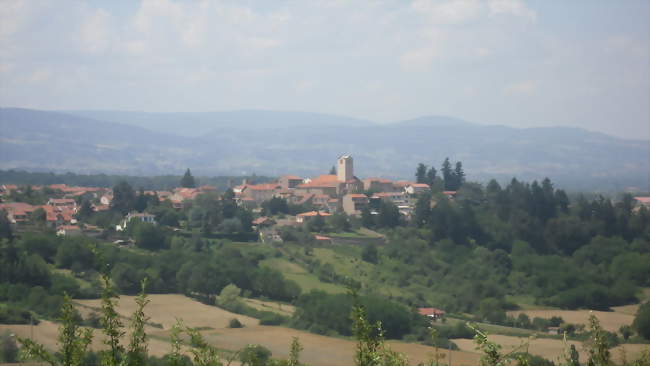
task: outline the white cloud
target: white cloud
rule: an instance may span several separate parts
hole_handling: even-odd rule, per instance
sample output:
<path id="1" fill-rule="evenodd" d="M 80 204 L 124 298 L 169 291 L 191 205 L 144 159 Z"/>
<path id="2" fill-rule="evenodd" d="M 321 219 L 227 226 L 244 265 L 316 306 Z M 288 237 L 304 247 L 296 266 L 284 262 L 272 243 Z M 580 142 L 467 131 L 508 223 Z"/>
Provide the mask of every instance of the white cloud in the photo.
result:
<path id="1" fill-rule="evenodd" d="M 537 17 L 536 12 L 530 9 L 520 0 L 488 0 L 488 4 L 489 12 L 490 16 L 507 15 L 511 15 L 525 18 L 531 21 L 535 21 Z"/>
<path id="2" fill-rule="evenodd" d="M 483 6 L 480 0 L 453 0 L 447 1 L 425 0 L 415 0 L 411 5 L 414 10 L 428 17 L 433 24 L 459 24 L 472 21 L 478 18 L 481 14 Z"/>
<path id="3" fill-rule="evenodd" d="M 517 82 L 509 84 L 505 87 L 504 91 L 506 95 L 515 96 L 525 96 L 534 94 L 538 88 L 538 82 L 534 80 L 527 80 L 523 81 Z"/>
<path id="4" fill-rule="evenodd" d="M 80 31 L 80 38 L 84 49 L 90 53 L 101 53 L 106 51 L 110 47 L 112 33 L 113 31 L 110 24 L 110 14 L 106 11 L 102 9 L 98 9 L 81 24 Z"/>

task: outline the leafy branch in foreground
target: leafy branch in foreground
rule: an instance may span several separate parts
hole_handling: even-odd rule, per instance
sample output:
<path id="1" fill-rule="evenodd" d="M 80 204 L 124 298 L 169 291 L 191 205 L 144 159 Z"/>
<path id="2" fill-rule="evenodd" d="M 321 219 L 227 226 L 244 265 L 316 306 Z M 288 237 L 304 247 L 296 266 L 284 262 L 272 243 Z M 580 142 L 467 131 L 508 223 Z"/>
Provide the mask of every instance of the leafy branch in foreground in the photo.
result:
<path id="1" fill-rule="evenodd" d="M 83 361 L 93 336 L 91 329 L 82 329 L 76 322 L 76 312 L 69 296 L 66 295 L 61 310 L 61 324 L 58 338 L 59 350 L 56 354 L 48 352 L 43 345 L 37 343 L 30 339 L 18 337 L 18 340 L 21 345 L 21 357 L 27 359 L 36 359 L 47 363 L 53 366 L 83 366 Z"/>
<path id="2" fill-rule="evenodd" d="M 472 329 L 476 334 L 473 341 L 477 344 L 476 349 L 484 353 L 480 360 L 480 366 L 506 366 L 517 360 L 519 365 L 526 366 L 528 365 L 528 360 L 526 356 L 528 353 L 528 342 L 524 342 L 518 347 L 507 353 L 501 353 L 501 346 L 494 342 L 488 340 L 487 334 L 471 324 L 467 326 Z"/>
<path id="3" fill-rule="evenodd" d="M 351 314 L 353 323 L 353 332 L 357 341 L 355 357 L 355 366 L 407 366 L 408 362 L 405 355 L 391 350 L 385 346 L 383 332 L 380 322 L 370 323 L 367 319 L 365 308 L 359 304 L 357 293 L 352 290 L 351 293 L 354 299 L 354 303 Z"/>

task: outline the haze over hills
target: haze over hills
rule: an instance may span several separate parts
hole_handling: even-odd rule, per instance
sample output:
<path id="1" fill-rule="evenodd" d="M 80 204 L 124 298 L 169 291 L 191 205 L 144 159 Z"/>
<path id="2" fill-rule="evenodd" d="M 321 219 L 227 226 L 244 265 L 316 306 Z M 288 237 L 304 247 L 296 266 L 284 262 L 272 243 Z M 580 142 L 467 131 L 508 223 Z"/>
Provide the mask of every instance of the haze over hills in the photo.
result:
<path id="1" fill-rule="evenodd" d="M 438 168 L 445 157 L 462 161 L 469 178 L 484 181 L 491 178 L 508 180 L 514 176 L 526 180 L 549 178 L 566 189 L 621 190 L 632 187 L 650 191 L 650 141 L 626 140 L 575 128 L 556 127 L 523 129 L 475 124 L 450 117 L 429 116 L 385 125 L 353 118 L 299 112 L 243 111 L 196 113 L 153 113 L 106 111 L 58 112 L 5 108 L 0 110 L 0 169 L 24 169 L 34 171 L 93 173 L 97 172 L 142 175 L 177 173 L 189 167 L 198 175 L 251 174 L 279 175 L 289 173 L 307 176 L 326 173 L 340 154 L 352 154 L 355 159 L 355 172 L 360 177 L 376 176 L 411 179 L 416 165 L 421 162 Z"/>

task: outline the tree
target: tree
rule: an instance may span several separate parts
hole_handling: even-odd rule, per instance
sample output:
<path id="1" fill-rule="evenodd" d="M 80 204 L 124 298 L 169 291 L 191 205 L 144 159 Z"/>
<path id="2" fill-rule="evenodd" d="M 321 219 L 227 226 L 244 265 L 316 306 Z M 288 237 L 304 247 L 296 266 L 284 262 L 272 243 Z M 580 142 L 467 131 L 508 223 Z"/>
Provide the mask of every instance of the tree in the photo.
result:
<path id="1" fill-rule="evenodd" d="M 420 163 L 417 168 L 415 173 L 416 179 L 416 183 L 426 183 L 427 177 L 427 166 L 422 163 Z"/>
<path id="2" fill-rule="evenodd" d="M 81 205 L 76 215 L 76 217 L 80 220 L 86 220 L 92 215 L 93 211 L 90 201 L 86 199 L 82 201 Z"/>
<path id="3" fill-rule="evenodd" d="M 453 173 L 454 181 L 454 186 L 452 190 L 458 190 L 462 185 L 465 181 L 465 174 L 462 167 L 462 163 L 459 161 L 457 162 L 456 163 L 455 168 Z"/>
<path id="4" fill-rule="evenodd" d="M 335 166 L 332 166 L 329 172 L 330 175 L 336 175 L 337 173 Z"/>
<path id="5" fill-rule="evenodd" d="M 180 184 L 181 187 L 186 188 L 196 188 L 196 183 L 194 178 L 191 173 L 189 168 L 188 168 L 181 179 Z"/>
<path id="6" fill-rule="evenodd" d="M 416 202 L 414 211 L 413 220 L 414 224 L 418 227 L 422 227 L 424 225 L 429 222 L 429 218 L 431 214 L 431 196 L 428 194 L 421 194 L 418 198 Z"/>
<path id="7" fill-rule="evenodd" d="M 433 166 L 427 171 L 425 183 L 432 187 L 435 181 L 437 173 L 436 169 Z"/>
<path id="8" fill-rule="evenodd" d="M 378 251 L 376 245 L 371 244 L 367 244 L 364 248 L 362 252 L 362 260 L 366 261 L 367 262 L 376 264 L 378 261 L 379 256 Z"/>
<path id="9" fill-rule="evenodd" d="M 39 224 L 43 224 L 45 223 L 47 219 L 47 215 L 44 209 L 40 207 L 39 208 L 33 211 L 30 215 L 30 220 L 34 223 Z"/>
<path id="10" fill-rule="evenodd" d="M 650 341 L 650 302 L 646 302 L 646 303 L 640 306 L 638 310 L 635 318 L 632 325 L 640 336 Z"/>
<path id="11" fill-rule="evenodd" d="M 125 215 L 129 212 L 133 210 L 135 205 L 136 199 L 136 194 L 133 188 L 126 181 L 122 181 L 113 187 L 113 198 L 111 202 L 111 209 Z"/>
<path id="12" fill-rule="evenodd" d="M 7 239 L 11 240 L 13 237 L 13 235 L 10 222 L 7 216 L 7 212 L 3 210 L 0 210 L 0 239 Z"/>
<path id="13" fill-rule="evenodd" d="M 400 215 L 399 210 L 397 206 L 391 202 L 384 201 L 382 200 L 377 217 L 377 224 L 379 227 L 392 228 L 398 226 L 400 221 Z"/>
<path id="14" fill-rule="evenodd" d="M 451 164 L 448 157 L 444 160 L 441 170 L 442 176 L 444 183 L 445 190 L 452 190 L 453 184 L 454 186 L 453 176 L 453 172 L 451 166 Z"/>

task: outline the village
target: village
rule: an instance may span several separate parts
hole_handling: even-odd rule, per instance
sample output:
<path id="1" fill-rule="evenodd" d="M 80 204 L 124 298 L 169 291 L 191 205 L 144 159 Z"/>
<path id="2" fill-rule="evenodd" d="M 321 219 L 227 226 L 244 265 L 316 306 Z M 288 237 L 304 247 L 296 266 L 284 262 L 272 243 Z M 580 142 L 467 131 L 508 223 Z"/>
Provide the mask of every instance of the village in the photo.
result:
<path id="1" fill-rule="evenodd" d="M 256 184 L 245 179 L 240 185 L 232 185 L 231 189 L 238 207 L 247 209 L 256 214 L 252 222 L 253 227 L 269 235 L 268 231 L 262 230 L 277 224 L 276 220 L 262 214 L 261 205 L 274 198 L 280 198 L 291 204 L 314 209 L 298 213 L 290 219 L 283 220 L 284 224 L 299 225 L 316 216 L 328 217 L 336 213 L 344 213 L 349 216 L 359 217 L 366 208 L 371 215 L 377 215 L 378 203 L 382 201 L 395 205 L 404 220 L 409 220 L 413 212 L 417 196 L 432 192 L 429 184 L 403 180 L 396 181 L 380 178 L 369 178 L 361 179 L 354 175 L 354 162 L 352 156 L 344 155 L 338 158 L 335 173 L 306 178 L 290 175 L 281 176 L 274 182 Z M 18 227 L 28 225 L 40 220 L 49 228 L 55 229 L 58 235 L 96 235 L 103 230 L 100 227 L 83 222 L 77 217 L 83 202 L 89 202 L 92 212 L 110 211 L 113 200 L 113 190 L 109 188 L 68 186 L 64 184 L 21 187 L 9 184 L 0 185 L 0 210 L 5 210 L 10 223 Z M 178 187 L 171 190 L 152 190 L 144 191 L 144 195 L 155 196 L 161 202 L 168 202 L 176 210 L 182 210 L 201 194 L 216 193 L 217 187 L 204 185 L 197 187 Z M 47 203 L 40 205 L 11 201 L 12 192 L 25 193 L 20 190 L 41 191 L 47 198 Z M 116 231 L 124 230 L 128 222 L 134 218 L 144 222 L 154 224 L 158 221 L 155 215 L 145 211 L 141 212 L 133 210 L 125 215 L 121 223 L 112 228 Z M 444 191 L 441 193 L 451 200 L 455 196 L 456 191 Z M 278 235 L 274 232 L 269 234 L 279 241 Z"/>
<path id="2" fill-rule="evenodd" d="M 393 180 L 373 177 L 361 179 L 354 174 L 354 161 L 352 156 L 341 155 L 330 173 L 308 178 L 291 175 L 283 175 L 273 182 L 260 183 L 250 182 L 245 178 L 238 186 L 231 182 L 230 188 L 236 205 L 253 213 L 252 227 L 258 231 L 261 241 L 282 241 L 277 231 L 268 229 L 278 225 L 299 226 L 318 216 L 325 218 L 342 212 L 349 217 L 360 217 L 364 210 L 371 215 L 378 215 L 381 201 L 396 206 L 402 220 L 407 221 L 411 220 L 418 197 L 423 194 L 432 195 L 432 187 L 428 184 L 405 180 Z M 129 221 L 136 219 L 144 223 L 155 224 L 160 220 L 155 214 L 144 211 L 131 210 L 124 215 L 120 223 L 109 229 L 83 222 L 78 218 L 84 202 L 90 206 L 85 208 L 95 213 L 111 210 L 114 194 L 112 188 L 68 186 L 64 184 L 54 184 L 46 186 L 18 186 L 14 184 L 0 185 L 0 210 L 5 211 L 10 224 L 19 229 L 39 221 L 49 228 L 56 230 L 57 235 L 81 235 L 98 236 L 105 229 L 118 232 L 125 230 Z M 149 190 L 140 192 L 149 197 L 155 197 L 160 202 L 166 202 L 179 212 L 202 194 L 217 193 L 217 188 L 208 184 L 196 187 L 178 187 L 168 190 Z M 311 209 L 278 220 L 264 214 L 262 207 L 271 200 L 280 198 L 288 204 Z M 30 194 L 20 190 L 38 191 L 47 198 L 47 203 L 38 205 L 12 200 L 12 193 Z M 634 197 L 636 207 L 650 207 L 650 197 Z M 458 191 L 442 191 L 437 193 L 452 201 Z M 315 235 L 318 241 L 329 241 L 330 237 Z M 435 198 L 430 204 L 435 205 Z"/>

